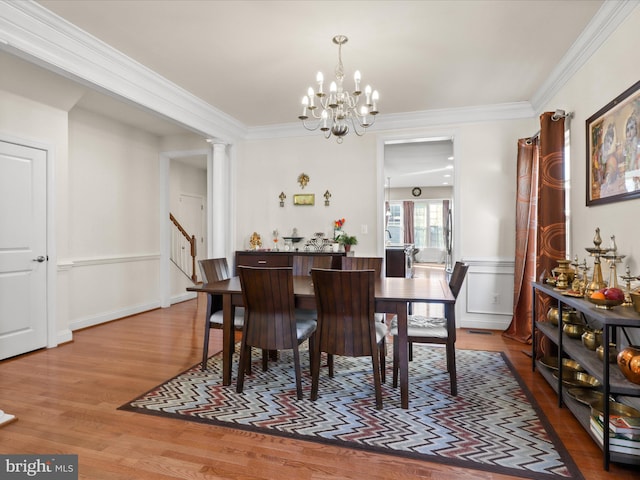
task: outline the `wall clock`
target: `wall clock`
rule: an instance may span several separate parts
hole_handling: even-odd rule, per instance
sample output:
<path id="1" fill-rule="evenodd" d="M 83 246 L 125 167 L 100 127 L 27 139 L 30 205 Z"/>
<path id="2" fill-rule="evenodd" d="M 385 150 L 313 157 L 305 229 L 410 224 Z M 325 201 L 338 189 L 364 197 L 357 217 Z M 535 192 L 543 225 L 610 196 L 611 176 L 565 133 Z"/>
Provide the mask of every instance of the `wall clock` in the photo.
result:
<path id="1" fill-rule="evenodd" d="M 414 187 L 412 190 L 412 195 L 415 197 L 419 197 L 421 194 L 421 189 L 418 187 Z"/>

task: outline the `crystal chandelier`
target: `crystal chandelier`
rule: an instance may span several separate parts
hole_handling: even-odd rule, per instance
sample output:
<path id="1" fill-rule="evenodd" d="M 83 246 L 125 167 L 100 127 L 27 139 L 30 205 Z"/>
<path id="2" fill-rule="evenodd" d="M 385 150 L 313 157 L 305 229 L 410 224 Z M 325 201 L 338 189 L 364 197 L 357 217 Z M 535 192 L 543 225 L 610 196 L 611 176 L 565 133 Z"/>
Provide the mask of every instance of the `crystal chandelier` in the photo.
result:
<path id="1" fill-rule="evenodd" d="M 363 136 L 368 127 L 374 124 L 376 115 L 378 114 L 377 103 L 379 96 L 377 91 L 372 91 L 371 87 L 367 85 L 364 92 L 365 98 L 364 103 L 359 107 L 359 102 L 362 92 L 360 88 L 361 76 L 359 70 L 354 73 L 355 86 L 352 94 L 343 89 L 344 71 L 341 54 L 342 45 L 349 41 L 345 35 L 338 35 L 332 38 L 333 43 L 338 45 L 338 64 L 335 70 L 336 81 L 331 82 L 328 95 L 323 91 L 324 76 L 319 71 L 316 78 L 317 86 L 317 92 L 310 86 L 307 93 L 302 100 L 302 114 L 298 117 L 307 130 L 314 131 L 319 128 L 325 135 L 327 139 L 334 135 L 338 143 L 342 143 L 343 137 L 349 133 L 351 124 L 356 135 Z M 309 117 L 308 112 L 316 122 L 312 125 L 308 125 L 306 121 Z"/>

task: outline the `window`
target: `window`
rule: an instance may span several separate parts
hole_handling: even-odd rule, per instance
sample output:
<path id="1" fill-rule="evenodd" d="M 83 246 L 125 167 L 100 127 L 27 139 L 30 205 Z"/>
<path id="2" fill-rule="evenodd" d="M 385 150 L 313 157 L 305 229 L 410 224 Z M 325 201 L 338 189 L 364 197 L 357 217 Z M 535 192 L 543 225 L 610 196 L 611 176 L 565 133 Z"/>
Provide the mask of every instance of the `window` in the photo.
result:
<path id="1" fill-rule="evenodd" d="M 432 200 L 422 200 L 414 201 L 414 243 L 417 248 L 444 248 L 444 224 L 443 199 L 434 199 Z M 404 226 L 403 201 L 392 201 L 389 206 L 390 208 L 390 213 L 387 225 L 387 239 L 394 244 L 400 244 L 404 243 Z"/>

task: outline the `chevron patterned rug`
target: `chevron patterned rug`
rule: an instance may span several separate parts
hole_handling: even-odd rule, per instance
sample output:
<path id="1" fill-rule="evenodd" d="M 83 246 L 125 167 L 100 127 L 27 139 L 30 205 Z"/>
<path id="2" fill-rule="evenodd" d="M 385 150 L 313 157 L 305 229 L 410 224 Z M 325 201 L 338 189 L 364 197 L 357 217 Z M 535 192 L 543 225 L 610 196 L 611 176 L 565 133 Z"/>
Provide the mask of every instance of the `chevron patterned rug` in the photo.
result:
<path id="1" fill-rule="evenodd" d="M 245 377 L 244 393 L 236 394 L 235 385 L 221 386 L 221 360 L 219 354 L 209 358 L 208 372 L 202 372 L 199 364 L 126 404 L 119 409 L 336 445 L 532 479 L 579 479 L 583 478 L 534 400 L 505 357 L 497 352 L 457 350 L 458 378 L 458 397 L 450 396 L 443 348 L 414 344 L 414 358 L 410 365 L 410 409 L 401 410 L 399 390 L 391 387 L 391 365 L 388 361 L 387 385 L 383 385 L 384 410 L 376 411 L 370 360 L 335 357 L 335 378 L 328 378 L 326 367 L 321 370 L 319 397 L 315 403 L 309 400 L 311 384 L 307 350 L 301 351 L 305 399 L 296 400 L 291 352 L 281 352 L 279 361 L 270 363 L 268 372 L 262 372 L 260 353 L 254 352 L 253 374 Z M 232 377 L 236 378 L 237 356 Z"/>

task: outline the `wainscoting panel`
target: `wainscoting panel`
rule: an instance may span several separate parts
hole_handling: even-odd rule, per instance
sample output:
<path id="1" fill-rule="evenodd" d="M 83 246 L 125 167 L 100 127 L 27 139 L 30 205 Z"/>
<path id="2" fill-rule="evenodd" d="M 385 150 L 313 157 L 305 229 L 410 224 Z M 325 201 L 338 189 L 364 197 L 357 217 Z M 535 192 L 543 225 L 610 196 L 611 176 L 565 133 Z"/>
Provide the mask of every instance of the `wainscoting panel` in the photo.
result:
<path id="1" fill-rule="evenodd" d="M 487 258 L 467 258 L 463 260 L 469 265 L 467 277 L 462 291 L 458 300 L 457 319 L 458 326 L 464 328 L 492 329 L 503 330 L 507 328 L 511 320 L 513 310 L 514 260 Z"/>

